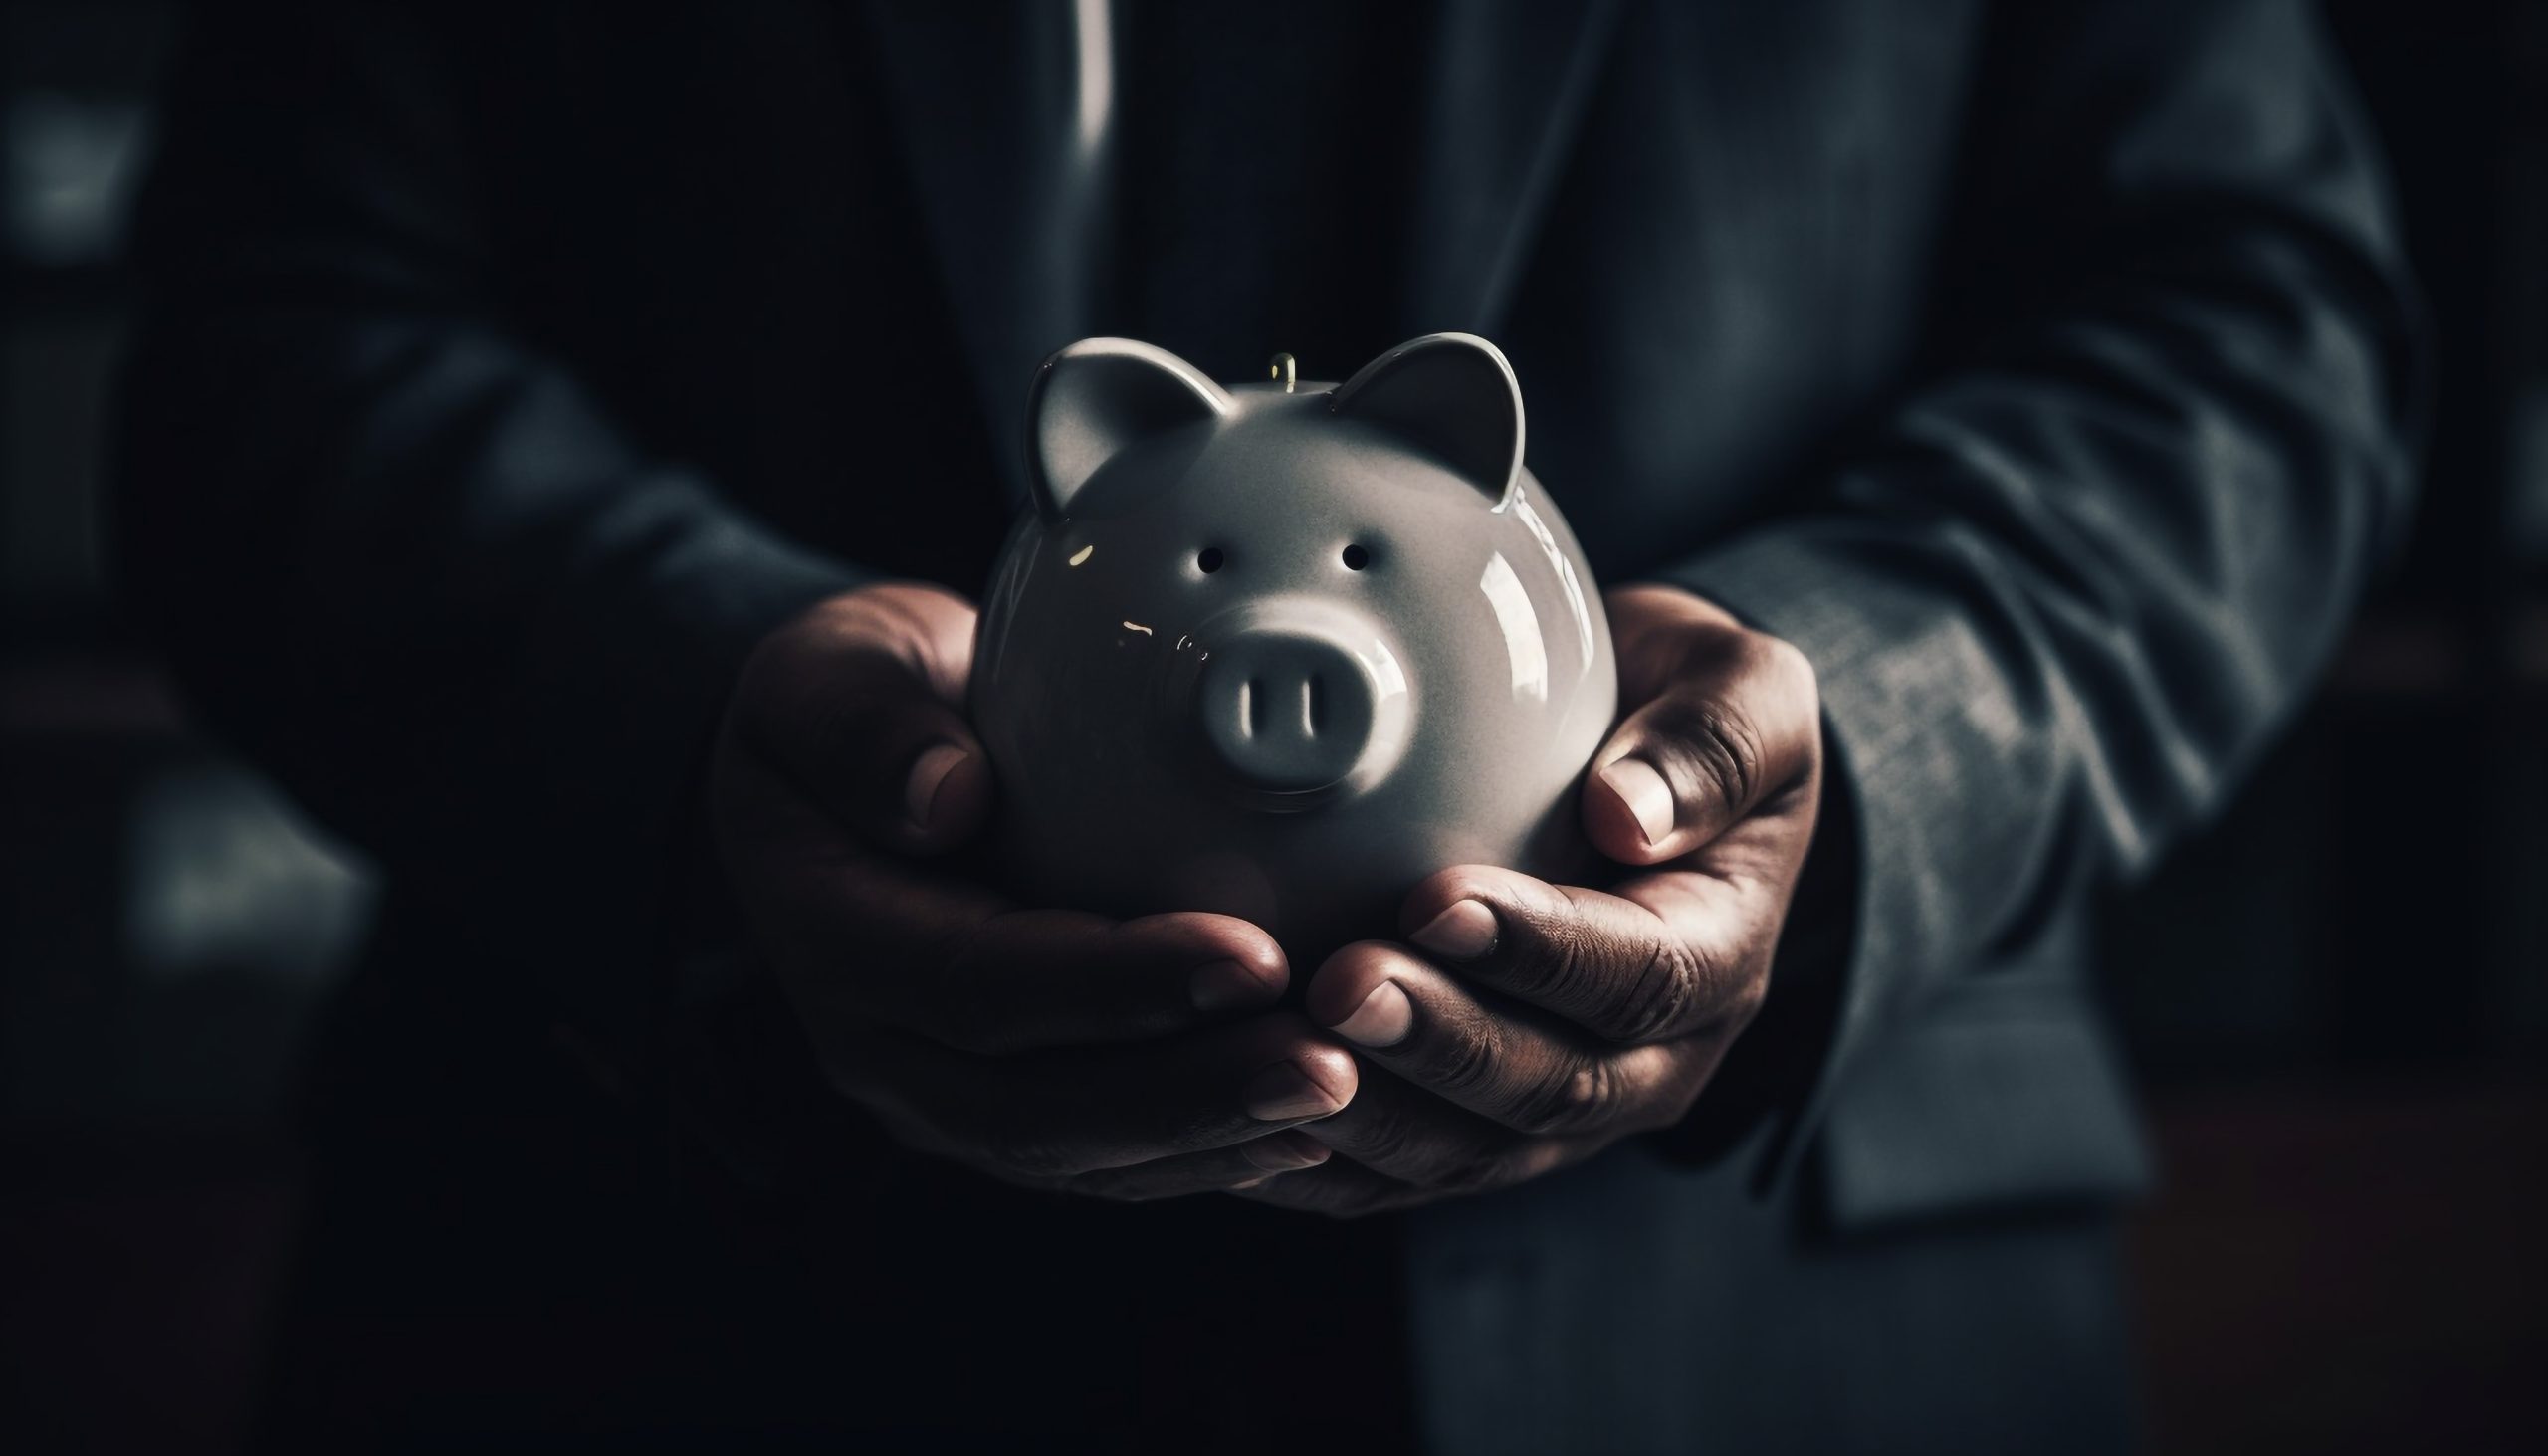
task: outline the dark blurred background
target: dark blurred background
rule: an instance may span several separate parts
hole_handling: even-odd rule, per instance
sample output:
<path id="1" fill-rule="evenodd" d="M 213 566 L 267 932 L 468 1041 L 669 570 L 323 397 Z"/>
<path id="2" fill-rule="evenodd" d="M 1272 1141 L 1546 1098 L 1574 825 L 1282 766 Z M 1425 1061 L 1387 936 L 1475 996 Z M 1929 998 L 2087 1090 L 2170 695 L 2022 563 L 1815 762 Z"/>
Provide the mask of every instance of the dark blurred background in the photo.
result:
<path id="1" fill-rule="evenodd" d="M 2440 385 L 2419 529 L 2323 692 L 2223 821 L 2111 909 L 2108 992 L 2147 1090 L 2166 1185 L 2133 1227 L 2143 1365 L 2155 1446 L 2165 1451 L 2548 1450 L 2548 0 L 2409 6 L 2353 0 L 2329 11 L 2385 134 L 2440 344 Z M 125 217 L 152 138 L 151 86 L 184 7 L 162 0 L 0 0 L 0 1445 L 13 1450 L 219 1451 L 235 1445 L 259 1373 L 267 1307 L 295 1228 L 297 1171 L 287 1104 L 296 1044 L 318 1001 L 362 942 L 372 900 L 363 864 L 200 735 L 120 612 L 98 519 L 109 382 L 135 300 L 122 252 Z"/>

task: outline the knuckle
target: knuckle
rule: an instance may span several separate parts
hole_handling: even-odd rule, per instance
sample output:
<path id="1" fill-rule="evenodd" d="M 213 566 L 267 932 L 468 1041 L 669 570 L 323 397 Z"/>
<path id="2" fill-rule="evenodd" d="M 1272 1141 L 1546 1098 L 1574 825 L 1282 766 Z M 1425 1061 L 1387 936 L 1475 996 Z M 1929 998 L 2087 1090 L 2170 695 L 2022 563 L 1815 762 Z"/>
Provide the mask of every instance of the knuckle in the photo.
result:
<path id="1" fill-rule="evenodd" d="M 1751 802 L 1767 771 L 1766 738 L 1749 713 L 1718 695 L 1689 691 L 1666 696 L 1656 704 L 1652 729 L 1663 745 L 1667 775 L 1678 793 L 1696 792 L 1720 806 L 1738 806 Z"/>
<path id="2" fill-rule="evenodd" d="M 1585 1058 L 1545 1082 L 1517 1116 L 1521 1131 L 1534 1136 L 1558 1136 L 1605 1126 L 1617 1117 L 1623 1096 L 1615 1070 L 1602 1060 Z"/>
<path id="3" fill-rule="evenodd" d="M 1468 1017 L 1447 1036 L 1433 1074 L 1445 1091 L 1457 1095 L 1473 1095 L 1493 1086 L 1503 1070 L 1505 1059 L 1504 1034 L 1490 1017 Z"/>
<path id="4" fill-rule="evenodd" d="M 1546 959 L 1549 984 L 1545 988 L 1554 991 L 1574 988 L 1596 974 L 1606 943 L 1593 934 L 1581 918 L 1570 913 L 1546 921 L 1549 949 Z"/>
<path id="5" fill-rule="evenodd" d="M 1422 1133 L 1410 1125 L 1392 1120 L 1388 1125 L 1372 1130 L 1354 1155 L 1359 1162 L 1416 1186 L 1451 1193 L 1479 1191 L 1502 1184 L 1501 1165 L 1493 1149 Z M 1336 1196 L 1352 1203 L 1357 1196 L 1341 1190 Z"/>
<path id="6" fill-rule="evenodd" d="M 1596 1059 L 1588 1061 L 1573 1072 L 1567 1080 L 1564 1106 L 1567 1125 L 1574 1130 L 1604 1128 L 1618 1119 L 1626 1102 L 1625 1089 L 1618 1073 L 1610 1063 Z"/>
<path id="7" fill-rule="evenodd" d="M 1785 639 L 1765 635 L 1760 638 L 1769 672 L 1805 694 L 1806 702 L 1818 702 L 1818 675 L 1810 658 L 1800 648 Z"/>
<path id="8" fill-rule="evenodd" d="M 1534 935 L 1527 952 L 1514 956 L 1501 980 L 1506 989 L 1528 1000 L 1562 1002 L 1596 973 L 1605 948 L 1569 906 L 1564 910 L 1531 915 L 1530 922 Z"/>
<path id="9" fill-rule="evenodd" d="M 1380 1168 L 1402 1168 L 1415 1165 L 1424 1160 L 1425 1151 L 1420 1139 L 1410 1124 L 1396 1117 L 1374 1118 L 1356 1130 L 1357 1144 L 1354 1155 L 1362 1162 Z"/>
<path id="10" fill-rule="evenodd" d="M 1615 1005 L 1606 1029 L 1613 1039 L 1636 1044 L 1661 1039 L 1684 1027 L 1698 1001 L 1704 972 L 1696 952 L 1679 940 L 1663 939 L 1655 944 L 1641 966 L 1627 978 L 1626 993 Z"/>
<path id="11" fill-rule="evenodd" d="M 1734 806 L 1752 803 L 1762 782 L 1767 755 L 1764 739 L 1750 716 L 1718 702 L 1701 706 L 1696 713 L 1696 730 L 1685 741 L 1693 766 L 1725 805 Z"/>

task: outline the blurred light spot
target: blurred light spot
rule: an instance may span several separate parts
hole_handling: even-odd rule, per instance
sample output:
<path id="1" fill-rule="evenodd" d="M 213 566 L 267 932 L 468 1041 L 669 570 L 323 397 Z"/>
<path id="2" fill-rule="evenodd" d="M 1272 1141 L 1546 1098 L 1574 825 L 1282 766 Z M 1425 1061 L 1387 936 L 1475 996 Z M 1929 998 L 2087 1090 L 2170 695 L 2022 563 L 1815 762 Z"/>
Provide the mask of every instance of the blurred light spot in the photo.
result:
<path id="1" fill-rule="evenodd" d="M 124 936 L 143 973 L 170 979 L 218 970 L 244 971 L 296 981 L 322 982 L 347 966 L 368 925 L 375 893 L 362 869 L 311 836 L 273 792 L 251 776 L 215 768 L 170 773 L 145 785 L 134 804 L 124 903 Z"/>
<path id="2" fill-rule="evenodd" d="M 1083 547 L 1067 559 L 1067 564 L 1074 567 L 1084 563 L 1093 554 L 1094 546 L 1090 544 Z"/>
<path id="3" fill-rule="evenodd" d="M 34 90 L 17 97 L 6 111 L 5 193 L 7 241 L 12 251 L 35 264 L 56 266 L 103 261 L 119 251 L 138 178 L 138 164 L 148 132 L 148 112 L 138 102 L 122 99 L 96 100 Z"/>
<path id="4" fill-rule="evenodd" d="M 1082 167 L 1093 167 L 1104 146 L 1111 115 L 1114 92 L 1110 0 L 1077 0 L 1073 7 L 1073 26 L 1077 65 L 1077 140 Z"/>

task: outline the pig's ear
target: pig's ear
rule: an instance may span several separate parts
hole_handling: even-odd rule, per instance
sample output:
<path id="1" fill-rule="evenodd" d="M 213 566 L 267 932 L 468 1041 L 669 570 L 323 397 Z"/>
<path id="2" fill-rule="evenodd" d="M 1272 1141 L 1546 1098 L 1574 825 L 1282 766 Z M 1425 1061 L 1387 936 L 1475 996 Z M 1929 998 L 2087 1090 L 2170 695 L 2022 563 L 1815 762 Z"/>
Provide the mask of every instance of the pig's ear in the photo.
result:
<path id="1" fill-rule="evenodd" d="M 1226 416 L 1233 406 L 1227 394 L 1184 361 L 1157 347 L 1129 339 L 1103 337 L 1080 340 L 1051 355 L 1039 369 L 1028 398 L 1027 467 L 1038 507 L 1049 520 L 1067 518 L 1072 500 L 1109 459 L 1140 440 L 1188 423 Z"/>
<path id="2" fill-rule="evenodd" d="M 1358 419 L 1393 431 L 1433 455 L 1479 489 L 1499 512 L 1509 503 L 1521 475 L 1524 453 L 1524 417 L 1517 379 L 1506 357 L 1491 341 L 1466 333 L 1435 333 L 1401 344 L 1365 367 L 1332 394 L 1331 409 L 1340 416 Z"/>

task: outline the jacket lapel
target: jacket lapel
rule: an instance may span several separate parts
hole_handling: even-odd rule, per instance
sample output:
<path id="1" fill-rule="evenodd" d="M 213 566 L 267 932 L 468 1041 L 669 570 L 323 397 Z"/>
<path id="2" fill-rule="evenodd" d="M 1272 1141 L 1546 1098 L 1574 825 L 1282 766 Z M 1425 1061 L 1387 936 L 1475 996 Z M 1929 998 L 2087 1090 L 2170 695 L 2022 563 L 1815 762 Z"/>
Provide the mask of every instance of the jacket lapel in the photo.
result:
<path id="1" fill-rule="evenodd" d="M 1104 206 L 1112 83 L 1105 0 L 1077 0 L 1065 5 L 1014 3 L 993 11 L 922 0 L 873 0 L 845 11 L 844 23 L 869 25 L 881 74 L 901 124 L 900 142 L 993 440 L 1017 439 L 1028 381 L 1043 357 L 1084 332 L 1092 274 L 1090 265 Z M 998 454 L 1012 498 L 1024 491 L 1022 457 L 1004 444 Z M 1100 61 L 1082 64 L 1093 46 Z"/>
<path id="2" fill-rule="evenodd" d="M 1404 277 L 1410 281 L 1402 332 L 1463 329 L 1492 335 L 1500 325 L 1540 231 L 1546 207 L 1569 158 L 1616 23 L 1616 0 L 1562 6 L 1518 0 L 1443 0 L 1420 111 L 1419 156 Z"/>
<path id="3" fill-rule="evenodd" d="M 994 14 L 917 0 L 871 0 L 845 9 L 844 23 L 869 25 L 922 210 L 994 440 L 1013 436 L 1027 380 L 1044 355 L 1084 332 L 1109 173 L 1113 58 L 1106 0 L 1056 5 L 1017 3 Z M 1515 0 L 1443 0 L 1418 103 L 1417 166 L 1411 191 L 1401 334 L 1456 328 L 1491 333 L 1500 325 L 1592 94 L 1618 9 L 1616 0 L 1562 7 Z M 1022 489 L 1022 461 L 1001 451 L 1012 492 Z"/>

